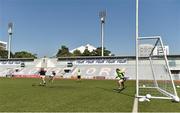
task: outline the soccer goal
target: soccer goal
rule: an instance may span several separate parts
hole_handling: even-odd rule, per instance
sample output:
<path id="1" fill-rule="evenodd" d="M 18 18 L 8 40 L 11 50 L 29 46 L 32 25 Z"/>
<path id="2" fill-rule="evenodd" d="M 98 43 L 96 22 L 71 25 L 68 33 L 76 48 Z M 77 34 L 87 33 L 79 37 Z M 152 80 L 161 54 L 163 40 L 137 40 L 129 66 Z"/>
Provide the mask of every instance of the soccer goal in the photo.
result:
<path id="1" fill-rule="evenodd" d="M 146 97 L 147 93 L 149 95 L 150 93 L 151 97 L 151 98 L 164 99 L 173 99 L 171 100 L 179 101 L 179 97 L 178 97 L 174 83 L 170 70 L 166 53 L 168 53 L 167 52 L 163 44 L 162 40 L 160 36 L 154 36 L 152 37 L 139 37 L 138 40 L 137 49 L 138 47 L 138 59 L 136 63 L 137 63 L 137 77 L 136 88 L 137 94 L 136 92 L 137 97 Z"/>

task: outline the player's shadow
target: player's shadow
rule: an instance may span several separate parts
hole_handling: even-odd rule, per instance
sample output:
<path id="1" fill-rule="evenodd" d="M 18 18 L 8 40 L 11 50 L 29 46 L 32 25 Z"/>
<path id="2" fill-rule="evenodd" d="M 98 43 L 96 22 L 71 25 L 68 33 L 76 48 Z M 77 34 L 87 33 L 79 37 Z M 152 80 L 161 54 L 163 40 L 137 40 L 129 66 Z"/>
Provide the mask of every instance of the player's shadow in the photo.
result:
<path id="1" fill-rule="evenodd" d="M 46 86 L 46 88 L 57 89 L 75 89 L 76 87 L 71 86 L 59 85 L 48 85 L 50 86 Z"/>
<path id="2" fill-rule="evenodd" d="M 120 94 L 123 95 L 133 98 L 134 98 L 134 95 L 132 95 L 127 92 L 126 93 L 123 91 L 127 89 L 125 89 L 119 92 L 117 91 L 113 91 L 113 89 L 109 89 L 100 87 L 96 87 L 96 88 L 106 91 L 111 92 L 115 92 Z"/>
<path id="3" fill-rule="evenodd" d="M 110 89 L 99 87 L 95 87 L 97 88 L 108 92 L 112 92 L 112 90 Z"/>

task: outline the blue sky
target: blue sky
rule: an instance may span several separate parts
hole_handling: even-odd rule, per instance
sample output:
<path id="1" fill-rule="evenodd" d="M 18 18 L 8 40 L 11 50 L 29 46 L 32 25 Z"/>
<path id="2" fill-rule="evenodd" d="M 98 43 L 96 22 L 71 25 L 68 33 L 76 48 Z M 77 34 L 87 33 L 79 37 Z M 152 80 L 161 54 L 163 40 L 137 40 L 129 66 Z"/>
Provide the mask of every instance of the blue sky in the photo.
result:
<path id="1" fill-rule="evenodd" d="M 8 22 L 13 21 L 14 23 L 14 31 L 12 43 L 13 52 L 24 50 L 34 53 L 38 54 L 38 56 L 51 56 L 57 53 L 58 49 L 63 45 L 67 45 L 71 49 L 88 43 L 93 45 L 96 47 L 100 47 L 100 25 L 99 21 L 98 12 L 105 9 L 107 12 L 107 16 L 105 28 L 105 47 L 113 53 L 117 55 L 135 55 L 135 0 L 0 0 L 0 40 L 4 41 L 8 41 L 7 26 Z M 180 0 L 139 0 L 139 36 L 161 35 L 165 44 L 168 44 L 170 48 L 170 54 L 180 54 Z"/>

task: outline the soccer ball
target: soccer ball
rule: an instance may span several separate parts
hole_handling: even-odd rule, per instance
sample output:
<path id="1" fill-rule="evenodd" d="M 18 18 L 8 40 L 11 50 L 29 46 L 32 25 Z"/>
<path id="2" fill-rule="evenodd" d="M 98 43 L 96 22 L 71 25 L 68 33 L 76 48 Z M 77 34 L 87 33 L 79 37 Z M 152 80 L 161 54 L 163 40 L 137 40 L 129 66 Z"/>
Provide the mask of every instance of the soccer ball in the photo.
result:
<path id="1" fill-rule="evenodd" d="M 146 98 L 149 99 L 151 98 L 151 95 L 150 94 L 146 94 Z"/>
<path id="2" fill-rule="evenodd" d="M 144 84 L 143 87 L 146 87 Z"/>
<path id="3" fill-rule="evenodd" d="M 175 87 L 180 88 L 180 86 L 178 85 Z"/>
<path id="4" fill-rule="evenodd" d="M 175 102 L 180 102 L 180 98 L 178 96 L 174 96 L 173 99 Z"/>

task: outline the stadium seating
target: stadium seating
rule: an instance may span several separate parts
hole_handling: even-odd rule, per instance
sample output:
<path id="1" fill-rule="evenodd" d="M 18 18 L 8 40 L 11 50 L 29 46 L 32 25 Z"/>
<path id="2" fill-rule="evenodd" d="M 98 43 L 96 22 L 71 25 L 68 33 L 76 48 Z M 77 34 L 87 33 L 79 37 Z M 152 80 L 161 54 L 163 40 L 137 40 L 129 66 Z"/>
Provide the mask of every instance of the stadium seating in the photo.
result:
<path id="1" fill-rule="evenodd" d="M 97 78 L 101 76 L 105 77 L 105 79 L 115 79 L 116 75 L 116 71 L 115 73 L 116 68 L 124 68 L 126 69 L 125 74 L 128 78 L 135 79 L 135 60 L 122 58 L 116 58 L 112 59 L 110 58 L 102 59 L 98 58 L 90 59 L 92 58 L 87 59 L 61 60 L 60 61 L 55 58 L 50 58 L 52 59 L 46 59 L 47 67 L 45 68 L 47 71 L 46 75 L 51 75 L 52 71 L 56 72 L 57 77 L 70 78 L 73 76 L 77 76 L 78 69 L 80 69 L 82 77 L 82 78 L 86 79 L 90 79 Z M 41 63 L 43 62 L 43 59 L 35 59 L 33 60 L 29 61 L 13 60 L 15 61 L 0 60 L 0 77 L 13 76 L 11 75 L 22 77 L 30 77 L 36 75 L 38 75 L 38 72 L 41 67 Z M 173 76 L 175 80 L 179 80 L 180 78 L 180 74 L 177 73 Z M 146 73 L 148 73 L 148 69 L 144 68 Z M 24 63 L 24 67 L 21 66 L 22 63 Z M 66 73 L 65 70 L 70 70 Z M 148 75 L 144 77 L 147 79 Z M 71 66 L 70 67 L 67 65 L 71 64 Z M 180 66 L 180 65 L 176 64 L 176 66 Z M 146 64 L 143 66 L 146 67 Z M 172 67 L 173 71 L 174 67 Z"/>
<path id="2" fill-rule="evenodd" d="M 70 78 L 73 76 L 77 76 L 77 70 L 80 69 L 81 71 L 82 78 L 88 79 L 99 78 L 102 76 L 106 79 L 114 79 L 116 75 L 115 73 L 115 69 L 121 67 L 119 64 L 121 64 L 118 59 L 89 59 L 69 60 L 58 61 L 57 59 L 46 59 L 47 66 L 46 68 L 47 72 L 46 75 L 49 75 L 53 72 L 51 71 L 56 71 L 56 73 L 57 77 Z M 32 61 L 25 61 L 17 60 L 9 62 L 10 61 L 1 61 L 0 64 L 1 65 L 0 70 L 0 75 L 5 77 L 5 76 L 9 75 L 13 75 L 17 77 L 34 77 L 34 75 L 38 75 L 38 72 L 41 66 L 41 64 L 43 61 L 43 59 L 36 59 Z M 68 67 L 68 63 L 70 62 L 72 63 L 72 67 Z M 21 65 L 19 65 L 23 62 L 25 65 L 25 67 L 21 67 Z M 67 73 L 66 74 L 65 69 L 69 69 L 70 71 Z M 119 62 L 118 65 L 117 66 L 117 62 Z M 112 64 L 113 65 L 108 65 L 108 64 Z"/>

